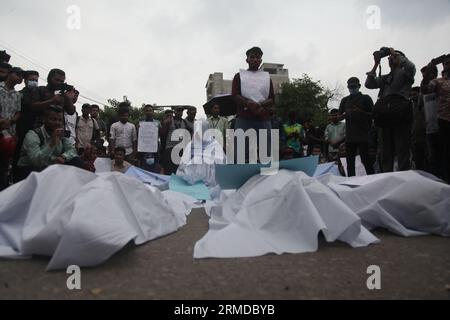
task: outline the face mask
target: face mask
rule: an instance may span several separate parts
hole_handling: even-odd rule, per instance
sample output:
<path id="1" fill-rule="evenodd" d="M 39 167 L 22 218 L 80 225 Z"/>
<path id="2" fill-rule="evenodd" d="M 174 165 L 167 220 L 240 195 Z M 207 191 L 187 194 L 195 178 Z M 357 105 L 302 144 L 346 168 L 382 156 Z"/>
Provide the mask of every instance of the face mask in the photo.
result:
<path id="1" fill-rule="evenodd" d="M 38 81 L 28 81 L 27 86 L 29 88 L 34 88 L 38 87 Z"/>
<path id="2" fill-rule="evenodd" d="M 353 95 L 359 93 L 359 88 L 349 88 L 349 91 L 351 95 Z"/>

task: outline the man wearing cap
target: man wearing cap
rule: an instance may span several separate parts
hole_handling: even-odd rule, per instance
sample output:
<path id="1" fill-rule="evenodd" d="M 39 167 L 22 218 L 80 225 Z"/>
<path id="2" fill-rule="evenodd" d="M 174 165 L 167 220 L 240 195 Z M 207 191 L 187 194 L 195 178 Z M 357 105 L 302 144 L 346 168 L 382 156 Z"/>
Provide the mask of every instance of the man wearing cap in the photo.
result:
<path id="1" fill-rule="evenodd" d="M 360 91 L 361 85 L 359 79 L 355 77 L 351 77 L 347 82 L 350 95 L 343 98 L 340 104 L 339 111 L 341 115 L 346 121 L 346 148 L 347 168 L 348 176 L 355 176 L 355 159 L 358 150 L 361 157 L 362 162 L 366 170 L 367 174 L 374 174 L 373 165 L 370 160 L 368 152 L 370 130 L 372 122 L 371 112 L 373 107 L 373 101 L 370 96 L 361 93 Z"/>
<path id="2" fill-rule="evenodd" d="M 246 131 L 253 128 L 257 133 L 261 129 L 267 130 L 267 149 L 270 154 L 270 147 L 271 115 L 275 106 L 274 97 L 275 99 L 273 85 L 269 73 L 259 69 L 262 62 L 263 51 L 258 47 L 253 47 L 246 52 L 246 61 L 249 67 L 248 70 L 242 70 L 234 76 L 232 83 L 232 96 L 234 96 L 237 102 L 237 115 L 235 123 L 235 130 L 240 129 Z M 246 142 L 245 155 L 245 159 L 247 163 L 249 159 L 249 147 Z M 260 142 L 258 134 L 258 151 Z"/>

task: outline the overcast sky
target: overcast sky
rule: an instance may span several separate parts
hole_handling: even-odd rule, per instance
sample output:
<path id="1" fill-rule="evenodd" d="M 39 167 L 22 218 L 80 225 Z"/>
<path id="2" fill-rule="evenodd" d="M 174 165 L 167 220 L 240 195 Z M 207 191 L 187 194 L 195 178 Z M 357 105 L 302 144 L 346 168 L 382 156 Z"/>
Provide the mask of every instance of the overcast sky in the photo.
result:
<path id="1" fill-rule="evenodd" d="M 40 71 L 43 80 L 50 68 L 58 67 L 66 71 L 68 83 L 75 84 L 83 95 L 105 103 L 108 98 L 121 99 L 125 95 L 137 106 L 144 102 L 161 105 L 186 104 L 201 107 L 206 99 L 205 86 L 209 73 L 223 72 L 226 79 L 231 79 L 240 68 L 245 68 L 245 50 L 256 45 L 263 49 L 265 62 L 283 63 L 288 68 L 291 79 L 306 73 L 332 89 L 338 85 L 345 89 L 346 80 L 353 75 L 364 81 L 366 72 L 373 66 L 372 52 L 383 46 L 391 46 L 402 51 L 415 63 L 418 70 L 436 56 L 450 52 L 450 0 L 417 1 L 357 0 L 336 1 L 268 0 L 168 0 L 118 1 L 94 0 L 88 1 L 44 0 L 36 1 L 0 0 L 0 50 L 6 49 L 12 56 L 11 64 Z M 80 8 L 81 29 L 69 29 L 67 23 L 75 21 L 67 10 L 72 4 Z M 370 5 L 379 6 L 381 19 L 380 29 L 369 29 L 366 21 L 373 22 L 376 15 L 366 13 Z M 362 89 L 375 97 L 377 92 Z M 416 76 L 416 84 L 420 83 L 420 72 Z M 384 71 L 389 71 L 385 63 Z"/>

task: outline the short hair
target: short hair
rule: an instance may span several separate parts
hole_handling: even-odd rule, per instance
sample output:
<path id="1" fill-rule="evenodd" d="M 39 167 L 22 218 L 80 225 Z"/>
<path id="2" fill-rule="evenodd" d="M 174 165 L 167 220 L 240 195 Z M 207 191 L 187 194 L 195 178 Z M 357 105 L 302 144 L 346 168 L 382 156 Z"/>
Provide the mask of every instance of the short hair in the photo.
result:
<path id="1" fill-rule="evenodd" d="M 5 62 L 0 62 L 0 67 L 1 69 L 5 69 L 9 71 L 11 68 L 12 70 L 12 67 L 9 63 Z"/>
<path id="2" fill-rule="evenodd" d="M 330 115 L 336 114 L 340 112 L 339 111 L 338 109 L 333 109 L 330 111 Z"/>
<path id="3" fill-rule="evenodd" d="M 196 111 L 197 113 L 197 108 L 193 106 L 191 106 L 187 108 L 187 111 Z"/>
<path id="4" fill-rule="evenodd" d="M 144 110 L 148 108 L 152 108 L 152 111 L 154 109 L 153 105 L 149 104 L 148 104 L 144 106 Z"/>
<path id="5" fill-rule="evenodd" d="M 126 153 L 126 151 L 124 147 L 117 147 L 114 149 L 114 153 L 121 152 L 125 155 Z"/>
<path id="6" fill-rule="evenodd" d="M 51 69 L 49 73 L 47 78 L 47 82 L 49 82 L 51 78 L 52 78 L 56 75 L 58 74 L 64 76 L 65 78 L 65 74 L 66 75 L 64 71 L 60 69 L 54 68 L 55 69 Z"/>
<path id="7" fill-rule="evenodd" d="M 34 70 L 27 70 L 26 72 L 25 70 L 24 77 L 27 78 L 30 76 L 34 76 L 32 75 L 39 77 L 39 72 Z"/>
<path id="8" fill-rule="evenodd" d="M 312 148 L 314 149 L 318 149 L 322 150 L 322 146 L 318 144 L 314 144 Z"/>
<path id="9" fill-rule="evenodd" d="M 360 80 L 356 77 L 352 77 L 348 79 L 347 84 L 349 86 L 355 85 L 360 86 L 361 84 L 360 85 Z"/>
<path id="10" fill-rule="evenodd" d="M 120 106 L 119 104 L 119 108 L 118 113 L 119 115 L 123 115 L 127 113 L 129 113 L 129 107 L 127 106 Z"/>
<path id="11" fill-rule="evenodd" d="M 421 93 L 420 92 L 420 87 L 418 86 L 414 86 L 416 87 L 412 87 L 411 90 L 413 92 Z"/>
<path id="12" fill-rule="evenodd" d="M 86 103 L 82 105 L 82 109 L 91 108 L 93 107 L 88 103 Z"/>
<path id="13" fill-rule="evenodd" d="M 248 50 L 247 49 L 246 56 L 248 57 L 252 54 L 258 55 L 259 56 L 263 56 L 263 51 L 258 47 L 253 47 Z"/>
<path id="14" fill-rule="evenodd" d="M 171 109 L 167 109 L 169 110 L 165 110 L 164 113 L 165 114 L 170 114 L 168 113 L 173 114 L 173 110 Z"/>
<path id="15" fill-rule="evenodd" d="M 438 69 L 436 65 L 427 65 L 422 68 L 421 71 L 423 73 L 427 72 L 428 73 L 434 77 L 437 77 L 438 73 Z"/>
<path id="16" fill-rule="evenodd" d="M 92 104 L 91 107 L 93 109 L 99 109 L 100 111 L 100 107 L 97 105 L 96 104 Z"/>
<path id="17" fill-rule="evenodd" d="M 58 113 L 62 114 L 63 112 L 63 108 L 61 106 L 55 105 L 51 105 L 49 106 L 45 109 L 44 115 L 45 114 L 47 117 L 51 112 Z"/>

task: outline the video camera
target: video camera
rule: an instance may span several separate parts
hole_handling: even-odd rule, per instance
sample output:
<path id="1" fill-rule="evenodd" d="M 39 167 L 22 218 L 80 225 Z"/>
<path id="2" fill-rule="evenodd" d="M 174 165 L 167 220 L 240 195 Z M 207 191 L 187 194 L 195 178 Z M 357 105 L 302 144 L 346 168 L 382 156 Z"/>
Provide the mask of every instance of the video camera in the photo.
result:
<path id="1" fill-rule="evenodd" d="M 383 47 L 379 50 L 374 52 L 373 54 L 375 58 L 380 59 L 384 58 L 390 55 L 391 54 L 390 50 L 391 49 L 387 47 Z"/>
<path id="2" fill-rule="evenodd" d="M 8 54 L 7 54 L 5 50 L 1 51 L 0 52 L 0 62 L 4 62 L 8 63 L 10 60 L 11 56 Z"/>
<path id="3" fill-rule="evenodd" d="M 64 83 L 56 85 L 52 88 L 55 90 L 55 94 L 63 94 L 74 89 L 74 86 Z"/>

